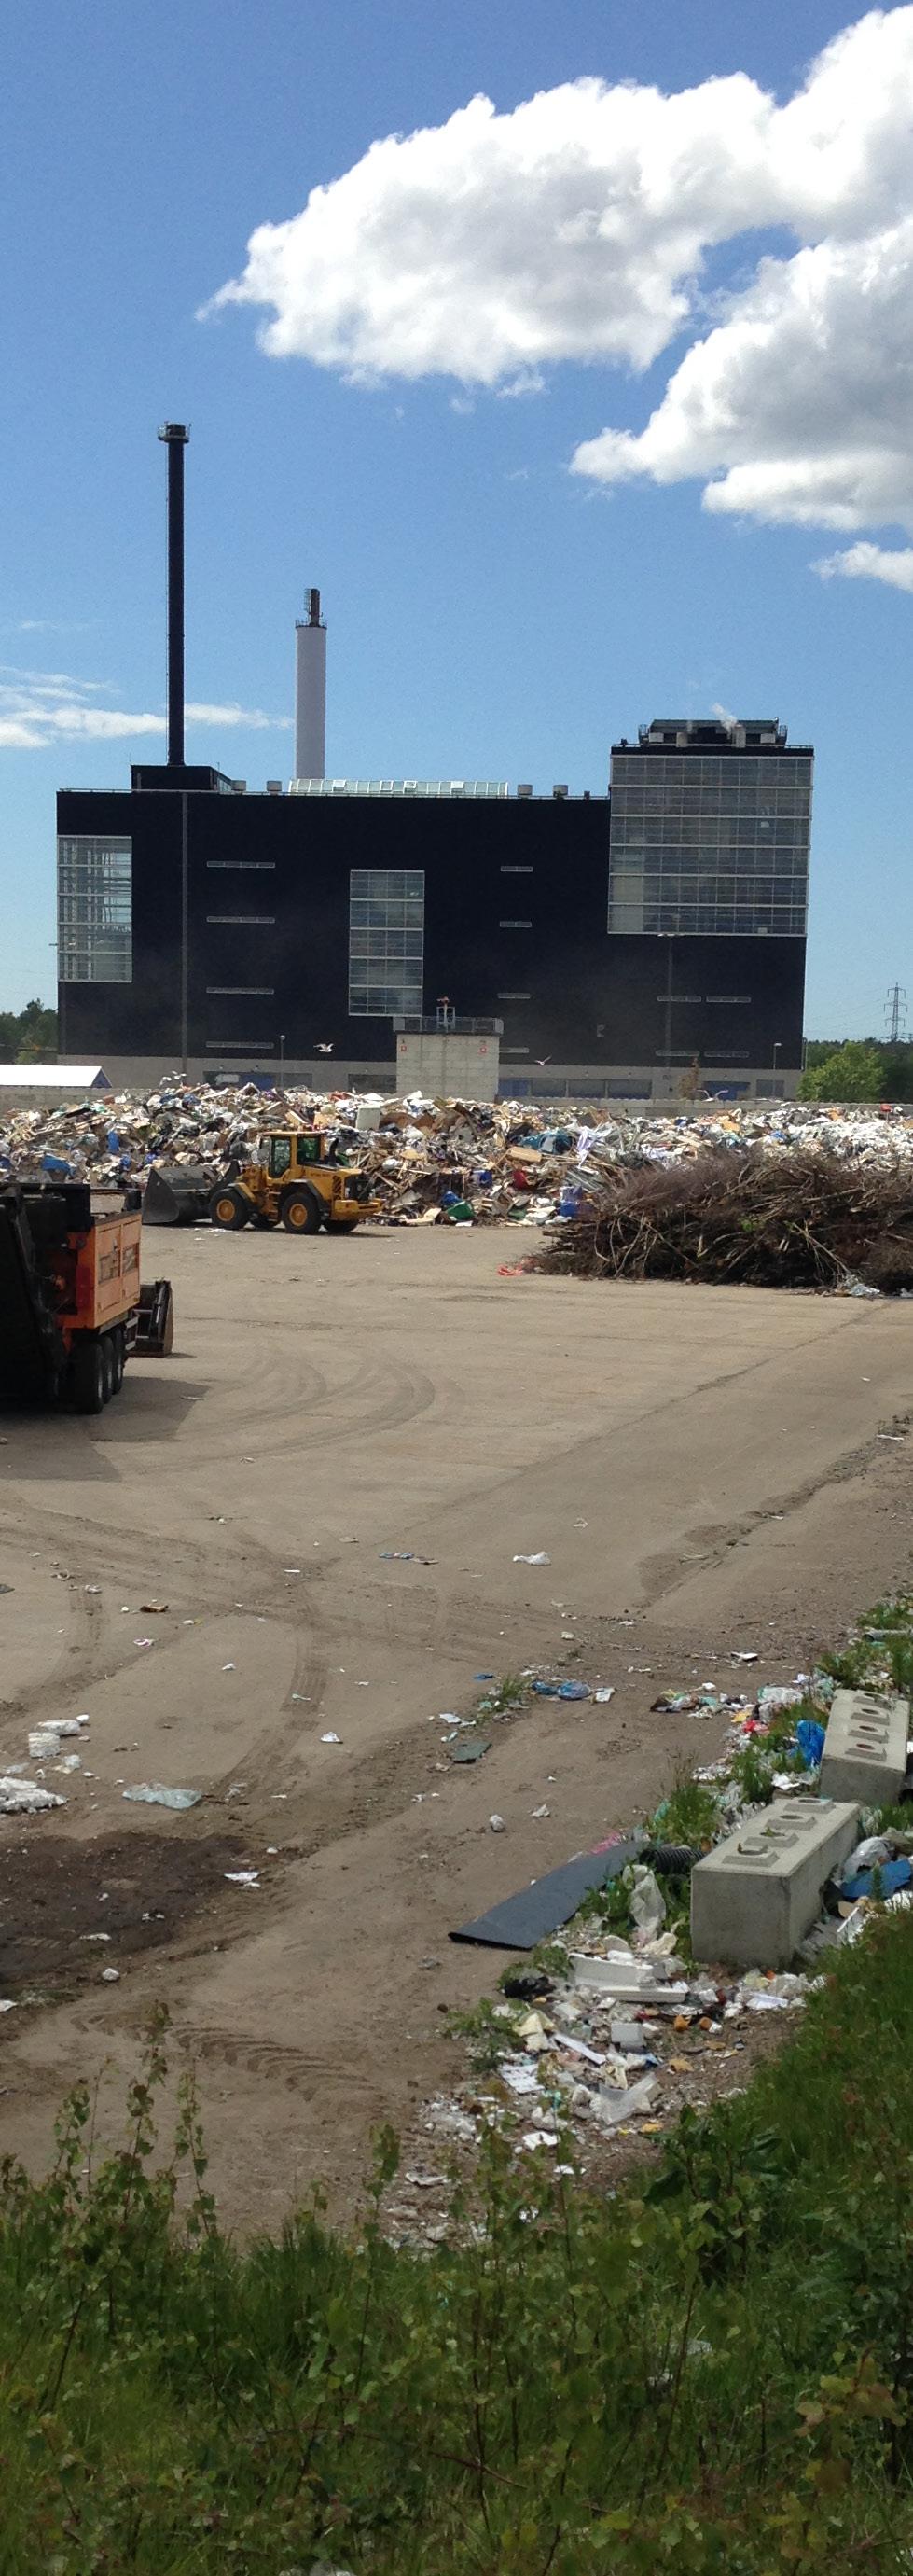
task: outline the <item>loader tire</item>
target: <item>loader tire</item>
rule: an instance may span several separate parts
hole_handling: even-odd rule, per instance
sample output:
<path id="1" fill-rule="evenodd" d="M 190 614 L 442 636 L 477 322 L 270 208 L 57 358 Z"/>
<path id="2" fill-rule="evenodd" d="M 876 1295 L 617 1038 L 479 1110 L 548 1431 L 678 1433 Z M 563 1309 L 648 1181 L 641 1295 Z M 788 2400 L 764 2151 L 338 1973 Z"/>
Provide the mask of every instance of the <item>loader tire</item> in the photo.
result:
<path id="1" fill-rule="evenodd" d="M 209 1213 L 212 1224 L 221 1230 L 240 1230 L 247 1224 L 250 1211 L 242 1192 L 233 1185 L 222 1184 L 213 1189 L 209 1204 Z"/>
<path id="2" fill-rule="evenodd" d="M 305 1187 L 298 1187 L 287 1192 L 282 1202 L 280 1214 L 283 1228 L 292 1235 L 314 1234 L 319 1231 L 323 1213 L 321 1202 L 311 1190 Z"/>

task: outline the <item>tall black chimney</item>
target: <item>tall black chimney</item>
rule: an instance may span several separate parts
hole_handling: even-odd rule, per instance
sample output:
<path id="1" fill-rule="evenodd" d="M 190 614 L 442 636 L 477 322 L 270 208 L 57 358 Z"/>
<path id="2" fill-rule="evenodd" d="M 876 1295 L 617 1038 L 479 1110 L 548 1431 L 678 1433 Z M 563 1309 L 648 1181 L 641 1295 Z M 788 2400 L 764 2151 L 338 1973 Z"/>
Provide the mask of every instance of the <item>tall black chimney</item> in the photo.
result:
<path id="1" fill-rule="evenodd" d="M 183 423 L 167 422 L 158 431 L 158 438 L 168 445 L 168 480 L 167 503 L 168 533 L 168 606 L 167 681 L 168 705 L 167 762 L 169 767 L 183 768 L 185 755 L 184 736 L 184 450 L 189 438 L 189 430 Z"/>

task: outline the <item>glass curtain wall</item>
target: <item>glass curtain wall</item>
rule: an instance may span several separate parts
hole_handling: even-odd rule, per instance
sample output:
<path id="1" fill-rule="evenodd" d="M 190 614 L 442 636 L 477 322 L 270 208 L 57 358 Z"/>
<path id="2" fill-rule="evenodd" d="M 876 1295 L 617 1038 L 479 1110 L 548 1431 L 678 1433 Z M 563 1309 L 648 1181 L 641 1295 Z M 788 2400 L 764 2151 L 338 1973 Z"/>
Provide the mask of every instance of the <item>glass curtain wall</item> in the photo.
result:
<path id="1" fill-rule="evenodd" d="M 811 805 L 811 758 L 795 757 L 649 753 L 641 756 L 618 754 L 613 757 L 610 832 L 609 928 L 610 932 L 804 935 L 806 928 Z"/>

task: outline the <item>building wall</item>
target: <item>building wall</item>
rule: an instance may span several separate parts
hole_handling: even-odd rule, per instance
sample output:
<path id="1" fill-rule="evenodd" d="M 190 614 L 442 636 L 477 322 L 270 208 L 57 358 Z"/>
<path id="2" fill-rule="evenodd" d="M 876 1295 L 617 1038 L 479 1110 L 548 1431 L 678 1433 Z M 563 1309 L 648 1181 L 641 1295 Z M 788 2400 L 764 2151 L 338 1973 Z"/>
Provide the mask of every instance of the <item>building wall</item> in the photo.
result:
<path id="1" fill-rule="evenodd" d="M 785 1072 L 801 1062 L 804 940 L 774 938 L 669 938 L 608 934 L 609 805 L 607 799 L 322 799 L 163 792 L 159 783 L 129 795 L 63 792 L 57 802 L 60 834 L 131 835 L 133 868 L 133 982 L 61 985 L 61 1050 L 103 1061 L 148 1058 L 180 1066 L 183 1055 L 220 1067 L 285 1061 L 319 1061 L 319 1047 L 332 1046 L 332 1062 L 395 1064 L 396 1041 L 389 1017 L 350 1016 L 348 1002 L 350 869 L 422 869 L 425 877 L 424 1004 L 428 1012 L 444 994 L 460 1016 L 501 1019 L 501 1080 L 558 1065 L 682 1067 L 696 1055 L 707 1066 L 774 1066 Z M 183 1006 L 184 823 L 186 827 L 186 1027 Z"/>

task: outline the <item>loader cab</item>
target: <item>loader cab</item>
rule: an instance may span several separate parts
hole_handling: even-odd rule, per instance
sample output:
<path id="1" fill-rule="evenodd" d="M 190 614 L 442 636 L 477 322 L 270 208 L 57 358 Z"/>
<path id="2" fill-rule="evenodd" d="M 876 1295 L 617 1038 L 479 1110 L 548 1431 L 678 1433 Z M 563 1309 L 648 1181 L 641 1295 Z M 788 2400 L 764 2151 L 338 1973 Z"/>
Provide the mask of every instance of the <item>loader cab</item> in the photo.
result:
<path id="1" fill-rule="evenodd" d="M 322 1159 L 322 1138 L 318 1133 L 306 1131 L 299 1133 L 283 1133 L 267 1134 L 259 1140 L 258 1159 L 272 1181 L 279 1182 L 293 1175 L 304 1166 L 319 1164 Z"/>

